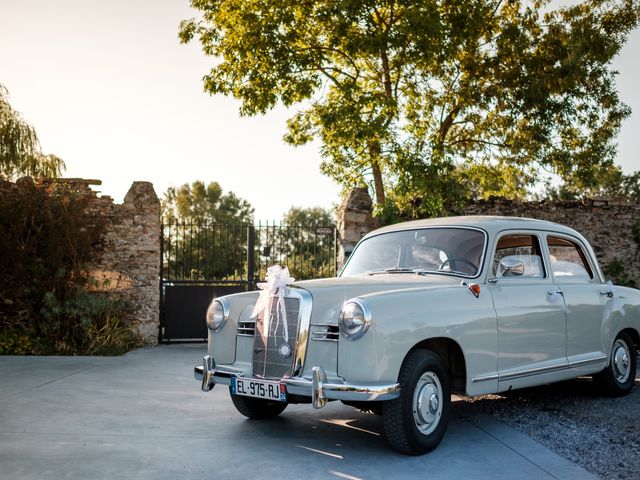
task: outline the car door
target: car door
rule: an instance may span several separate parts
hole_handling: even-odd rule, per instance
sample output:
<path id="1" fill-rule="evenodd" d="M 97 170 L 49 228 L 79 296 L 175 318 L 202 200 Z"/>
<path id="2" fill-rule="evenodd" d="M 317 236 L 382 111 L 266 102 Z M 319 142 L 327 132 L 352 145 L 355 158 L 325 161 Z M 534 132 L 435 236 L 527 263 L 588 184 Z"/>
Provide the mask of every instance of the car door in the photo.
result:
<path id="1" fill-rule="evenodd" d="M 556 372 L 567 369 L 566 348 L 566 322 L 564 301 L 554 285 L 548 270 L 542 248 L 542 239 L 540 233 L 528 231 L 503 232 L 498 238 L 494 247 L 493 264 L 488 266 L 492 271 L 493 277 L 489 282 L 497 319 L 499 391 L 522 387 L 555 380 Z M 499 277 L 500 262 L 506 259 L 523 263 L 525 269 L 520 276 L 508 272 Z"/>
<path id="2" fill-rule="evenodd" d="M 604 368 L 607 358 L 607 347 L 604 343 L 605 307 L 613 295 L 608 286 L 603 284 L 596 267 L 590 259 L 589 253 L 580 240 L 567 235 L 548 233 L 546 239 L 551 273 L 555 284 L 562 293 L 566 304 L 567 328 L 567 356 L 570 368 L 579 370 L 578 375 L 596 372 Z"/>

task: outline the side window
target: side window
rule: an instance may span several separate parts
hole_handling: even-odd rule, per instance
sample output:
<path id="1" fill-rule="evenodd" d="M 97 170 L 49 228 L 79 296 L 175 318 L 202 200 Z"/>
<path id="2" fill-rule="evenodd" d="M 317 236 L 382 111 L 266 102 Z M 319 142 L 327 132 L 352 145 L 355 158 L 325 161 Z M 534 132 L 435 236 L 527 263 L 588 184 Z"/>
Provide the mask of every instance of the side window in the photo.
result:
<path id="1" fill-rule="evenodd" d="M 505 235 L 499 239 L 494 256 L 493 273 L 494 277 L 498 275 L 500 262 L 505 259 L 518 261 L 524 263 L 524 274 L 520 277 L 531 278 L 546 278 L 539 241 L 537 237 L 533 235 L 528 235 L 518 234 L 516 235 Z"/>
<path id="2" fill-rule="evenodd" d="M 547 240 L 550 257 L 551 269 L 555 277 L 564 278 L 582 279 L 587 280 L 593 279 L 593 273 L 581 248 L 575 243 L 565 239 L 554 237 L 548 237 Z"/>

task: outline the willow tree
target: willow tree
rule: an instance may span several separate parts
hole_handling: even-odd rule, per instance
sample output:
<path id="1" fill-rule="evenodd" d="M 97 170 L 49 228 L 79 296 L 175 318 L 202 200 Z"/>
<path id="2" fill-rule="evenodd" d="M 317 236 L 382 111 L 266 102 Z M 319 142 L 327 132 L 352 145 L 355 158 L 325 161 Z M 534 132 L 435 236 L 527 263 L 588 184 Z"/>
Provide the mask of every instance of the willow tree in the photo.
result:
<path id="1" fill-rule="evenodd" d="M 592 185 L 600 168 L 610 168 L 616 152 L 615 139 L 622 120 L 631 112 L 618 98 L 611 62 L 639 20 L 638 0 L 588 0 L 576 5 L 553 9 L 549 1 L 446 0 L 190 0 L 203 16 L 182 22 L 179 35 L 183 43 L 198 37 L 205 54 L 214 57 L 212 69 L 204 76 L 204 89 L 213 94 L 231 95 L 241 101 L 241 115 L 265 113 L 279 103 L 299 109 L 289 121 L 285 140 L 297 146 L 319 138 L 325 173 L 347 186 L 372 183 L 379 207 L 388 199 L 400 210 L 412 215 L 441 213 L 448 200 L 459 196 L 497 194 L 518 196 L 546 170 L 579 185 Z"/>
<path id="2" fill-rule="evenodd" d="M 64 162 L 58 156 L 41 153 L 39 141 L 34 128 L 23 119 L 19 112 L 13 109 L 8 100 L 8 90 L 0 83 L 0 177 L 12 179 L 23 175 L 35 177 L 58 177 L 65 168 Z"/>

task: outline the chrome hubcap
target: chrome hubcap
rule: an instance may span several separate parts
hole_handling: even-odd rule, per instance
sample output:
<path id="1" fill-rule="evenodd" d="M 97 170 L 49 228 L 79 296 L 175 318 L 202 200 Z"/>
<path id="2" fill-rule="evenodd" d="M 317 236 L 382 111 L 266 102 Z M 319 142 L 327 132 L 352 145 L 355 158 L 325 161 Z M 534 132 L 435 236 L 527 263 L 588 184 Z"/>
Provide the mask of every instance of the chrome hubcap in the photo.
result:
<path id="1" fill-rule="evenodd" d="M 426 434 L 430 434 L 437 426 L 442 414 L 442 388 L 438 377 L 432 372 L 425 372 L 419 379 L 414 392 L 413 401 L 413 415 L 415 423 L 421 433 Z"/>
<path id="2" fill-rule="evenodd" d="M 620 383 L 624 383 L 628 380 L 630 373 L 630 368 L 631 364 L 630 357 L 630 352 L 626 342 L 619 338 L 614 344 L 612 352 L 613 367 L 616 379 Z"/>

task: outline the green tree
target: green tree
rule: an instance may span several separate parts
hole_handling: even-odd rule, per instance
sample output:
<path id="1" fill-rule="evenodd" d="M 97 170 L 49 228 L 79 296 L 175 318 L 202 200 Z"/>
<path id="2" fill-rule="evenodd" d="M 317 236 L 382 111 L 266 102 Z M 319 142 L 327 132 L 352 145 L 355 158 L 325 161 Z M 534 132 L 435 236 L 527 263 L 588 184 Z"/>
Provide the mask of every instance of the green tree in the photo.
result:
<path id="1" fill-rule="evenodd" d="M 191 184 L 185 184 L 179 187 L 169 187 L 163 197 L 161 204 L 163 223 L 188 222 L 194 223 L 247 224 L 252 223 L 254 210 L 249 202 L 238 197 L 232 192 L 223 193 L 223 189 L 218 182 L 211 182 L 207 184 L 201 181 L 195 181 Z"/>
<path id="2" fill-rule="evenodd" d="M 54 155 L 42 153 L 36 132 L 32 126 L 25 122 L 20 114 L 12 108 L 8 100 L 8 90 L 0 83 L 0 178 L 14 179 L 21 176 L 44 177 L 58 177 L 65 168 L 63 160 Z"/>
<path id="3" fill-rule="evenodd" d="M 330 227 L 335 226 L 335 216 L 333 212 L 327 209 L 320 207 L 311 207 L 305 208 L 293 206 L 283 215 L 282 222 L 285 225 L 324 226 Z"/>
<path id="4" fill-rule="evenodd" d="M 215 64 L 204 78 L 205 91 L 229 95 L 241 100 L 241 114 L 262 114 L 280 103 L 300 109 L 289 121 L 285 140 L 296 146 L 320 138 L 324 172 L 348 187 L 372 183 L 378 209 L 390 204 L 396 212 L 410 217 L 442 213 L 464 198 L 494 194 L 521 196 L 539 177 L 543 168 L 584 189 L 595 184 L 598 171 L 611 166 L 616 152 L 615 137 L 629 110 L 617 96 L 611 62 L 638 21 L 638 0 L 587 0 L 575 5 L 551 9 L 549 0 L 312 0 L 191 0 L 192 6 L 202 12 L 202 18 L 182 21 L 179 36 L 183 43 L 198 37 L 206 54 L 215 57 Z"/>
<path id="5" fill-rule="evenodd" d="M 293 276 L 298 279 L 309 279 L 326 277 L 335 275 L 336 246 L 335 241 L 335 221 L 333 212 L 319 207 L 300 208 L 293 206 L 283 215 L 282 224 L 287 227 L 280 231 L 279 245 L 282 245 L 280 254 L 289 260 L 289 267 Z"/>
<path id="6" fill-rule="evenodd" d="M 193 183 L 167 189 L 161 202 L 162 216 L 164 227 L 164 276 L 172 280 L 236 279 L 245 278 L 245 268 L 247 237 L 247 225 L 253 223 L 253 207 L 245 200 L 238 197 L 232 192 L 223 193 L 221 186 L 216 182 L 206 184 L 200 180 Z"/>
<path id="7" fill-rule="evenodd" d="M 545 190 L 534 198 L 541 199 L 548 198 L 554 200 L 576 200 L 583 197 L 592 198 L 596 196 L 609 196 L 628 199 L 636 202 L 640 202 L 640 170 L 631 174 L 625 174 L 620 167 L 613 165 L 608 168 L 604 168 L 596 174 L 594 184 L 588 188 L 568 182 L 561 183 L 560 185 L 553 185 L 547 182 Z"/>

